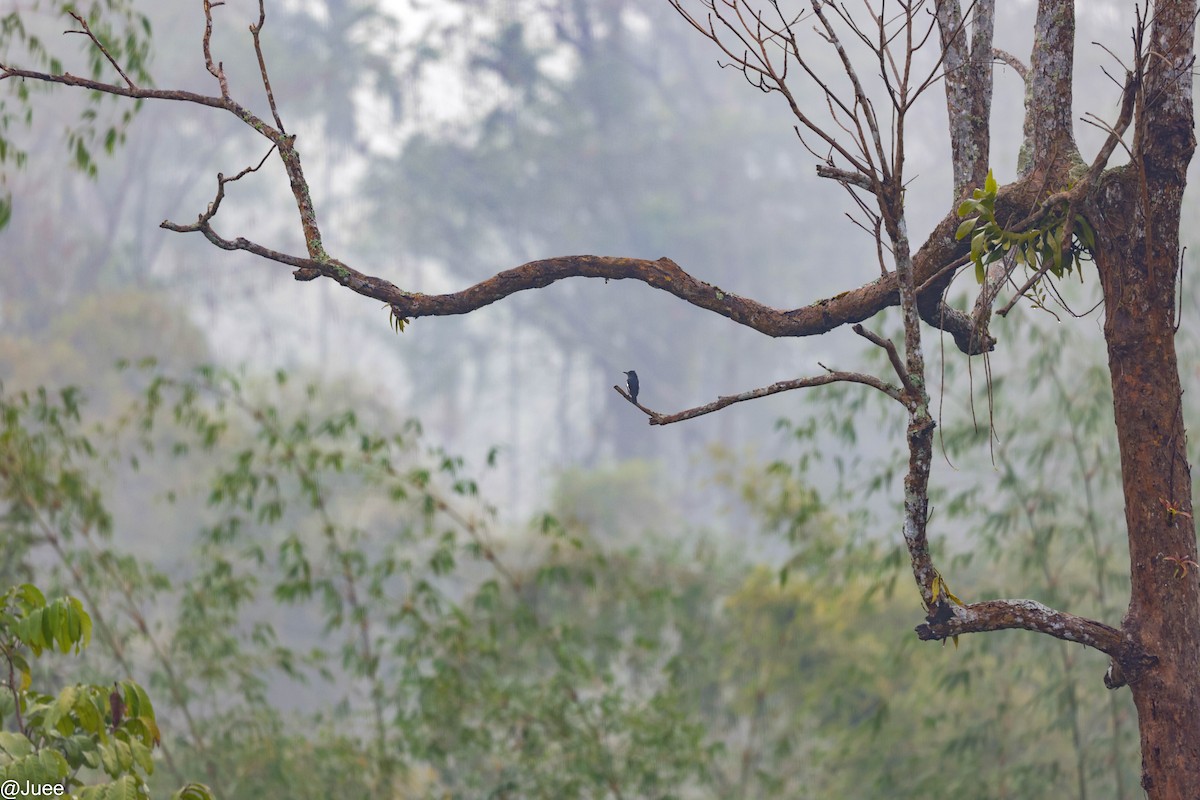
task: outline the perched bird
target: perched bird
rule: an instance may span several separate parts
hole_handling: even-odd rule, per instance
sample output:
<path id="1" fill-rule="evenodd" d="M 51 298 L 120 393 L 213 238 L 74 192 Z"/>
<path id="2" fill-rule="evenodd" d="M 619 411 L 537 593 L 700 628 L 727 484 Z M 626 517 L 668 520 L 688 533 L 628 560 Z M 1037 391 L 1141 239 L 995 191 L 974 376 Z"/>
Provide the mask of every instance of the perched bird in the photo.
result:
<path id="1" fill-rule="evenodd" d="M 126 709 L 126 705 L 123 699 L 120 684 L 114 681 L 114 689 L 109 696 L 110 709 L 112 717 L 112 730 L 115 732 L 120 725 L 124 717 Z"/>
<path id="2" fill-rule="evenodd" d="M 633 402 L 636 403 L 639 390 L 639 382 L 638 377 L 635 371 L 628 371 L 624 373 L 627 377 L 627 385 L 629 394 Z"/>

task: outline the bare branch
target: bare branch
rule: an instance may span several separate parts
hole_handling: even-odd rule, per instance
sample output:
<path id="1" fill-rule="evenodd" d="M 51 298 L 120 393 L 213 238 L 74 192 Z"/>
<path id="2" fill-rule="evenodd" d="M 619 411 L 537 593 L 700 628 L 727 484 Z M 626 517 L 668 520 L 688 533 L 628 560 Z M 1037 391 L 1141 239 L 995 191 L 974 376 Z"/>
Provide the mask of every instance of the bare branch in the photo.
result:
<path id="1" fill-rule="evenodd" d="M 1081 197 L 1084 190 L 1093 183 L 1106 166 L 1117 145 L 1122 142 L 1122 137 L 1133 120 L 1137 97 L 1141 84 L 1142 76 L 1131 71 L 1126 73 L 1126 78 L 1122 93 L 1122 102 L 1117 121 L 1110 127 L 1108 137 L 1093 161 L 1083 181 L 1086 186 L 1076 197 Z"/>
<path id="2" fill-rule="evenodd" d="M 211 40 L 213 23 L 212 8 L 223 4 L 223 2 L 214 2 L 210 0 L 203 0 L 203 8 L 205 16 L 205 28 L 202 40 L 202 46 L 206 68 L 218 81 L 221 91 L 222 98 L 228 99 L 230 94 L 227 80 L 223 70 L 223 64 L 219 62 L 214 63 L 211 52 Z"/>
<path id="3" fill-rule="evenodd" d="M 892 366 L 903 385 L 908 398 L 916 397 L 918 391 L 912 382 L 909 372 L 900 357 L 894 342 L 867 329 L 860 324 L 856 324 L 851 327 L 853 332 L 885 350 Z"/>
<path id="4" fill-rule="evenodd" d="M 235 104 L 225 99 L 179 90 L 166 90 L 121 86 L 75 76 L 69 73 L 55 74 L 23 69 L 6 65 L 0 65 L 0 80 L 11 78 L 23 78 L 71 86 L 134 99 L 149 99 L 188 102 L 232 111 Z M 251 119 L 256 119 L 248 111 L 244 113 Z"/>
<path id="5" fill-rule="evenodd" d="M 683 7 L 684 0 L 668 0 L 677 13 L 700 34 L 714 43 L 730 61 L 730 65 L 741 70 L 751 84 L 765 92 L 778 91 L 786 100 L 792 113 L 804 128 L 816 135 L 860 173 L 874 176 L 877 171 L 872 152 L 862 131 L 858 116 L 811 67 L 803 56 L 795 34 L 795 25 L 804 17 L 803 12 L 792 19 L 785 18 L 777 4 L 773 4 L 779 19 L 779 28 L 767 25 L 759 12 L 746 9 L 743 0 L 701 0 L 700 5 L 708 10 L 703 21 Z M 857 155 L 803 111 L 787 83 L 787 73 L 792 59 L 817 86 L 832 108 L 836 107 L 849 120 L 853 121 L 859 132 L 852 137 L 861 154 Z M 834 110 L 834 124 L 844 125 Z M 778 53 L 774 56 L 767 45 L 779 47 Z M 732 18 L 725 13 L 724 7 L 732 13 Z M 727 42 L 726 33 L 735 43 Z M 780 54 L 783 63 L 776 63 Z"/>
<path id="6" fill-rule="evenodd" d="M 835 30 L 825 15 L 820 0 L 811 0 L 814 13 L 821 22 L 827 39 L 834 47 L 842 64 L 844 72 L 850 81 L 854 92 L 856 108 L 861 108 L 865 117 L 865 123 L 877 156 L 881 173 L 880 181 L 885 184 L 891 180 L 891 167 L 886 151 L 883 146 L 881 130 L 869 98 L 866 93 L 851 60 Z M 859 139 L 865 138 L 860 125 L 859 130 Z M 851 117 L 859 124 L 859 115 L 855 114 Z"/>
<path id="7" fill-rule="evenodd" d="M 875 189 L 870 178 L 860 173 L 839 169 L 827 163 L 816 165 L 817 176 L 832 179 L 844 184 L 852 185 L 873 193 Z"/>
<path id="8" fill-rule="evenodd" d="M 1137 647 L 1120 631 L 1101 622 L 1055 610 L 1033 600 L 1012 600 L 998 599 L 960 606 L 945 604 L 938 607 L 947 610 L 939 614 L 938 608 L 931 612 L 929 621 L 916 627 L 917 636 L 924 641 L 941 640 L 957 635 L 1011 629 L 1018 629 L 1041 633 L 1066 641 L 1082 644 L 1105 653 L 1111 657 L 1123 673 L 1120 682 L 1110 683 L 1110 689 L 1127 681 L 1136 681 L 1139 676 L 1156 663 L 1157 659 Z"/>
<path id="9" fill-rule="evenodd" d="M 992 55 L 994 59 L 1008 66 L 1016 72 L 1024 82 L 1027 80 L 1029 75 L 1029 68 L 1016 56 L 1000 48 L 992 47 Z"/>
<path id="10" fill-rule="evenodd" d="M 856 383 L 868 386 L 882 392 L 898 402 L 904 403 L 903 394 L 899 388 L 872 375 L 862 373 L 828 370 L 826 374 L 780 382 L 734 395 L 722 396 L 710 403 L 671 414 L 661 414 L 633 401 L 627 391 L 618 385 L 612 386 L 616 391 L 648 415 L 650 425 L 669 425 L 712 413 L 734 404 L 797 389 L 809 388 L 843 382 Z"/>
<path id="11" fill-rule="evenodd" d="M 250 29 L 264 87 L 270 108 L 277 127 L 282 132 L 286 132 L 278 111 L 270 82 L 261 45 L 260 37 L 261 31 L 265 23 L 265 7 L 264 0 L 259 0 L 260 15 L 257 23 L 250 25 Z"/>
<path id="12" fill-rule="evenodd" d="M 82 30 L 111 65 L 120 75 L 130 89 L 136 89 L 137 87 L 92 31 L 86 21 L 81 15 L 74 11 L 68 11 L 69 15 L 84 29 Z M 74 31 L 67 31 L 68 34 Z"/>

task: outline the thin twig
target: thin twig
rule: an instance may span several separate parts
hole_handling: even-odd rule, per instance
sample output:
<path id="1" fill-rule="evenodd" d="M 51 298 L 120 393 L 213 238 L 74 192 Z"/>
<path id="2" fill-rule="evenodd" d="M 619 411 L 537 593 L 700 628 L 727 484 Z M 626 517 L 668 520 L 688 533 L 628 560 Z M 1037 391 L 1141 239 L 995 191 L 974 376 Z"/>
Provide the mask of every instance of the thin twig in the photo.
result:
<path id="1" fill-rule="evenodd" d="M 881 336 L 867 329 L 861 324 L 856 324 L 851 327 L 853 332 L 884 349 L 894 370 L 901 381 L 909 398 L 916 398 L 917 390 L 912 381 L 909 372 L 899 354 L 894 342 L 890 339 Z"/>
<path id="2" fill-rule="evenodd" d="M 264 87 L 273 117 L 280 132 L 286 132 L 278 111 L 268 75 L 260 39 L 260 34 L 265 22 L 265 9 L 264 0 L 259 0 L 260 14 L 258 23 L 249 25 Z"/>
<path id="3" fill-rule="evenodd" d="M 223 63 L 214 63 L 211 52 L 211 40 L 213 24 L 212 8 L 223 4 L 223 2 L 215 2 L 211 0 L 204 0 L 203 5 L 205 17 L 205 28 L 202 40 L 202 45 L 206 68 L 218 81 L 223 99 L 229 99 L 230 94 L 228 83 L 223 70 Z"/>
<path id="4" fill-rule="evenodd" d="M 84 32 L 113 67 L 120 75 L 130 89 L 138 89 L 137 85 L 132 81 L 94 33 L 92 31 L 86 21 L 81 15 L 74 11 L 68 11 L 69 15 L 77 21 L 82 27 Z M 80 33 L 77 31 L 65 31 L 65 33 Z"/>

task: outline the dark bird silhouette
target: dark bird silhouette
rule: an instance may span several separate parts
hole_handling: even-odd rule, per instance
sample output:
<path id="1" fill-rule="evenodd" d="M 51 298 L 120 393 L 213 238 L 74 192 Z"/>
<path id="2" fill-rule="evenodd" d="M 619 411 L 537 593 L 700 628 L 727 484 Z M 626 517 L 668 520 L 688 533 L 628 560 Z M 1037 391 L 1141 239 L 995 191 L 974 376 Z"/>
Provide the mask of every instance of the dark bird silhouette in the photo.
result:
<path id="1" fill-rule="evenodd" d="M 624 373 L 627 377 L 627 385 L 629 394 L 633 402 L 636 403 L 639 390 L 639 382 L 638 377 L 635 371 L 628 371 Z"/>
<path id="2" fill-rule="evenodd" d="M 114 689 L 109 696 L 110 709 L 112 717 L 112 730 L 115 731 L 120 725 L 124 717 L 126 709 L 126 705 L 122 697 L 120 685 L 114 681 Z"/>

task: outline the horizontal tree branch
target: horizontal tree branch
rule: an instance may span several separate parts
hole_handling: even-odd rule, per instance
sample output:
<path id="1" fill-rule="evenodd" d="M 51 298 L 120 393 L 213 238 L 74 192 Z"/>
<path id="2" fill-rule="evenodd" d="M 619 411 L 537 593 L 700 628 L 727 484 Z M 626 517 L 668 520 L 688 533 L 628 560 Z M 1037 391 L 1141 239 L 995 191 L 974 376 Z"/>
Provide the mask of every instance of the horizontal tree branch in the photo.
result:
<path id="1" fill-rule="evenodd" d="M 1053 609 L 1039 602 L 1025 599 L 999 599 L 964 605 L 951 605 L 943 598 L 924 623 L 915 628 L 918 637 L 924 641 L 941 640 L 963 634 L 1015 629 L 1042 633 L 1062 640 L 1081 644 L 1108 654 L 1120 668 L 1124 680 L 1134 682 L 1143 671 L 1156 663 L 1156 659 L 1135 646 L 1120 630 L 1100 622 Z"/>
<path id="2" fill-rule="evenodd" d="M 840 382 L 857 383 L 879 390 L 900 403 L 904 403 L 904 396 L 901 389 L 870 374 L 830 370 L 823 375 L 778 382 L 770 385 L 733 395 L 721 396 L 711 403 L 670 414 L 658 413 L 634 401 L 625 389 L 617 384 L 612 388 L 648 415 L 650 425 L 666 425 L 691 419 L 717 411 L 734 404 L 792 390 L 815 387 Z"/>
<path id="3" fill-rule="evenodd" d="M 213 209 L 190 226 L 166 222 L 161 227 L 180 232 L 200 232 L 214 244 L 226 250 L 241 250 L 294 267 L 298 281 L 324 276 L 390 306 L 394 319 L 464 314 L 520 291 L 544 287 L 569 276 L 637 280 L 772 337 L 819 335 L 844 325 L 863 321 L 900 301 L 894 272 L 839 295 L 791 310 L 781 310 L 729 293 L 691 276 L 668 257 L 656 260 L 580 255 L 539 260 L 505 271 L 456 293 L 432 295 L 404 291 L 386 280 L 361 273 L 326 254 L 293 138 L 231 99 L 222 80 L 222 96 L 216 97 L 187 92 L 110 84 L 69 75 L 55 75 L 0 65 L 0 78 L 26 78 L 134 98 L 190 102 L 231 112 L 275 145 L 284 164 L 304 230 L 308 258 L 288 255 L 242 238 L 228 239 L 217 234 L 211 224 Z M 932 275 L 953 273 L 970 245 L 954 239 L 958 216 L 952 211 L 946 215 L 912 259 L 916 286 L 923 286 Z M 993 339 L 976 329 L 969 317 L 942 304 L 943 281 L 935 281 L 922 295 L 919 305 L 924 322 L 951 333 L 959 349 L 973 355 L 990 349 Z M 1031 181 L 1020 181 L 1002 188 L 997 199 L 997 213 L 1018 220 L 1036 206 L 1039 187 Z M 224 72 L 207 51 L 207 33 L 205 61 L 220 81 Z M 860 186 L 849 174 L 835 176 Z"/>
<path id="4" fill-rule="evenodd" d="M 110 84 L 68 74 L 54 74 L 22 69 L 0 64 L 0 80 L 11 78 L 25 78 L 50 83 L 56 83 L 137 99 L 149 99 L 188 102 L 206 106 L 233 111 L 237 104 L 230 100 L 182 90 L 167 90 Z"/>
<path id="5" fill-rule="evenodd" d="M 899 304 L 899 294 L 894 271 L 841 294 L 792 310 L 778 310 L 696 279 L 667 257 L 656 260 L 580 255 L 543 259 L 501 272 L 461 291 L 439 295 L 404 293 L 400 301 L 378 298 L 393 305 L 393 313 L 401 319 L 464 314 L 523 290 L 541 288 L 570 277 L 638 280 L 772 337 L 800 337 L 825 333 L 843 325 L 862 322 L 882 310 Z M 966 263 L 970 242 L 956 240 L 954 234 L 961 219 L 951 210 L 935 228 L 913 258 L 915 283 L 920 287 L 941 271 Z M 976 329 L 968 315 L 941 307 L 939 293 L 929 304 L 922 303 L 922 318 L 929 324 L 951 334 L 957 346 L 969 355 L 989 351 L 995 340 Z M 1027 178 L 1000 188 L 995 206 L 1000 220 L 1025 218 L 1038 204 L 1039 184 Z"/>
<path id="6" fill-rule="evenodd" d="M 826 163 L 819 163 L 816 167 L 816 172 L 819 177 L 831 179 L 847 185 L 852 185 L 873 193 L 876 191 L 869 176 L 858 172 L 840 169 Z"/>
<path id="7" fill-rule="evenodd" d="M 577 255 L 538 260 L 505 271 L 461 291 L 442 295 L 409 294 L 393 303 L 397 315 L 404 317 L 438 316 L 465 314 L 521 291 L 542 288 L 563 279 L 573 277 L 603 278 L 607 280 L 633 279 L 669 293 L 693 305 L 716 313 L 772 337 L 803 336 L 827 332 L 841 325 L 866 319 L 888 304 L 886 300 L 889 284 L 894 292 L 894 277 L 880 279 L 860 289 L 840 295 L 836 298 L 789 311 L 782 311 L 725 291 L 692 276 L 667 257 L 652 261 L 632 258 Z"/>

